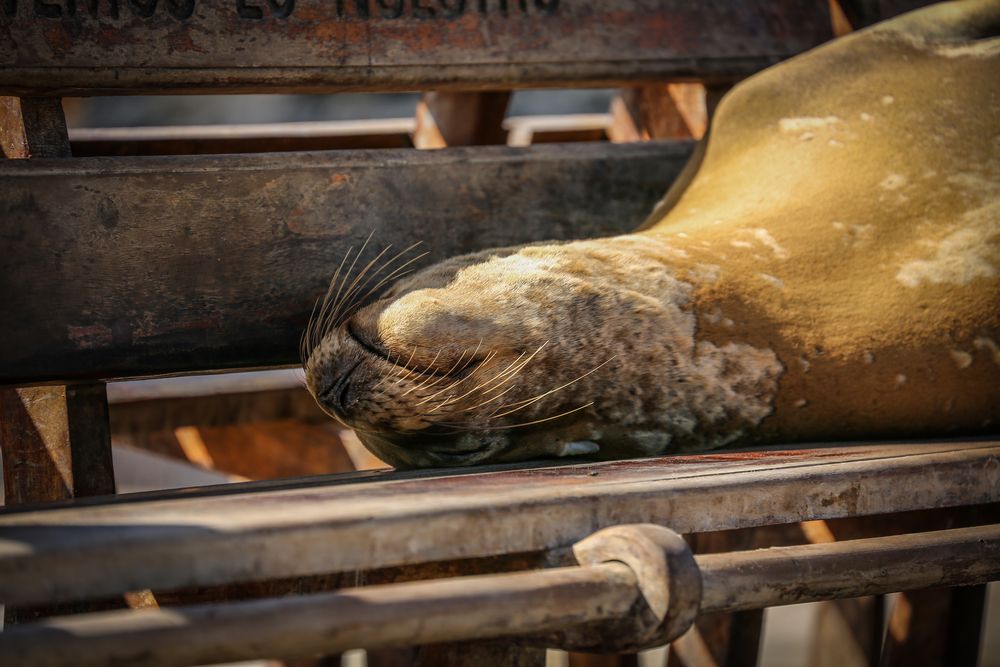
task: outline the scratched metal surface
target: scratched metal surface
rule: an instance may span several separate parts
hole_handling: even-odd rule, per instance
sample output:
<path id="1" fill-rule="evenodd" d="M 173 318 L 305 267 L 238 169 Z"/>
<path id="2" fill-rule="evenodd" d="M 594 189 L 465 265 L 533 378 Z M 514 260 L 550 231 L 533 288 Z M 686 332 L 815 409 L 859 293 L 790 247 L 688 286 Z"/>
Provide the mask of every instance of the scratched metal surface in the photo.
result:
<path id="1" fill-rule="evenodd" d="M 567 83 L 582 87 L 639 78 L 692 77 L 727 80 L 743 76 L 828 40 L 832 35 L 827 4 L 810 0 L 711 0 L 695 3 L 679 0 L 336 0 L 5 0 L 0 9 L 0 88 L 10 94 L 43 92 L 226 89 L 259 90 L 412 89 L 416 87 L 518 87 Z"/>
<path id="2" fill-rule="evenodd" d="M 75 506 L 0 512 L 0 598 L 12 603 L 38 603 L 146 588 L 177 588 L 543 551 L 566 547 L 605 526 L 651 521 L 687 533 L 1000 501 L 1000 442 L 981 441 L 904 444 L 872 444 L 786 451 L 738 452 L 614 462 L 467 472 L 463 476 L 431 470 L 418 474 L 384 474 L 288 484 L 285 488 L 271 484 L 236 485 L 235 492 L 162 493 Z"/>

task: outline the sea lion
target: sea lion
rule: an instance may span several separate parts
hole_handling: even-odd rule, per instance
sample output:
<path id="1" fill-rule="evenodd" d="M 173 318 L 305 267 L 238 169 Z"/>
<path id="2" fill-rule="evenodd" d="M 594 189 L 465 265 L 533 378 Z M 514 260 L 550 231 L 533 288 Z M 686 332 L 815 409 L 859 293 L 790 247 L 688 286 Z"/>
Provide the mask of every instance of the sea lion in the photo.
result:
<path id="1" fill-rule="evenodd" d="M 305 339 L 307 385 L 325 411 L 352 426 L 372 452 L 397 467 L 441 466 L 571 455 L 622 458 L 750 443 L 940 435 L 989 431 L 1000 410 L 1000 0 L 963 0 L 931 6 L 832 42 L 739 83 L 721 102 L 707 138 L 641 232 L 610 238 L 499 249 L 450 259 L 400 280 L 373 303 L 356 307 L 381 281 L 372 276 L 335 280 Z"/>

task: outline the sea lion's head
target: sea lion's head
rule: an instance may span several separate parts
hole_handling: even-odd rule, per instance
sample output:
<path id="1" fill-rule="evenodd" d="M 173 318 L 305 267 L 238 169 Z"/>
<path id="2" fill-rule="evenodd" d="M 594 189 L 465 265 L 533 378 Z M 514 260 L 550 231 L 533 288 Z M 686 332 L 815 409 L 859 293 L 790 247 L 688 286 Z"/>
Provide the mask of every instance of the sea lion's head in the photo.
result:
<path id="1" fill-rule="evenodd" d="M 629 416 L 642 414 L 641 387 L 663 383 L 625 368 L 643 368 L 642 355 L 654 356 L 647 321 L 663 307 L 642 293 L 663 293 L 670 285 L 643 285 L 644 280 L 658 283 L 673 282 L 657 260 L 638 258 L 626 248 L 606 242 L 524 246 L 463 256 L 428 267 L 397 283 L 373 302 L 344 315 L 335 313 L 339 307 L 330 304 L 312 328 L 312 348 L 305 363 L 307 386 L 325 411 L 356 430 L 361 440 L 382 459 L 398 467 L 446 466 L 595 453 L 631 422 L 631 438 L 644 437 Z M 340 302 L 344 312 L 369 279 L 364 278 L 336 281 L 329 303 Z"/>

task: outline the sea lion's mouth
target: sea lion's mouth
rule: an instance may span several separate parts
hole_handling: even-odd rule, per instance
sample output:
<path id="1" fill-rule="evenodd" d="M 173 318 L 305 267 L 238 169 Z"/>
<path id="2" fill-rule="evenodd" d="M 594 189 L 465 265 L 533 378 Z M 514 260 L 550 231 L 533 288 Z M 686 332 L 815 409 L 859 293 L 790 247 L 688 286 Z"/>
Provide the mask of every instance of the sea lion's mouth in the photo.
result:
<path id="1" fill-rule="evenodd" d="M 431 467 L 451 467 L 478 464 L 494 458 L 508 447 L 509 441 L 503 433 L 450 435 L 425 433 L 408 435 L 396 434 L 390 435 L 363 430 L 359 430 L 358 435 L 362 442 L 384 460 L 398 468 Z"/>
<path id="2" fill-rule="evenodd" d="M 354 322 L 348 322 L 345 328 L 347 336 L 358 346 L 373 356 L 386 363 L 422 375 L 441 378 L 448 377 L 454 377 L 473 372 L 484 361 L 485 357 L 476 358 L 470 354 L 468 361 L 455 363 L 447 371 L 428 366 L 410 366 L 408 361 L 404 361 L 402 355 L 394 359 L 392 353 L 379 342 L 373 341 L 356 327 Z"/>
<path id="3" fill-rule="evenodd" d="M 390 353 L 377 343 L 373 343 L 357 331 L 353 322 L 348 322 L 346 328 L 346 332 L 349 338 L 360 347 L 372 355 L 377 357 L 391 364 Z"/>

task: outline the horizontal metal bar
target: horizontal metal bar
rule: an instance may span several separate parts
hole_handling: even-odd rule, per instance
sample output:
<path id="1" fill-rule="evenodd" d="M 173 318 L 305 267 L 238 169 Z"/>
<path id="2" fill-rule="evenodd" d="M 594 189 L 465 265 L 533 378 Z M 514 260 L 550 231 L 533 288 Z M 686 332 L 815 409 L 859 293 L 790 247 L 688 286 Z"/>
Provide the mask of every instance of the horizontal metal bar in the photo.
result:
<path id="1" fill-rule="evenodd" d="M 379 475 L 371 481 L 353 480 L 304 481 L 299 488 L 249 484 L 209 496 L 173 492 L 133 501 L 123 499 L 101 505 L 0 513 L 0 603 L 39 604 L 98 596 L 145 588 L 168 589 L 541 551 L 567 547 L 602 527 L 626 523 L 657 523 L 687 533 L 1000 501 L 1000 444 L 993 442 L 951 442 L 721 453 L 502 471 Z"/>
<path id="2" fill-rule="evenodd" d="M 856 597 L 937 586 L 967 585 L 1000 579 L 1000 524 L 993 525 L 827 543 L 779 547 L 759 550 L 700 555 L 695 557 L 702 573 L 703 587 L 701 613 L 730 612 L 821 600 Z"/>
<path id="3" fill-rule="evenodd" d="M 628 566 L 614 562 L 599 565 L 369 587 L 316 595 L 168 609 L 110 612 L 45 620 L 37 624 L 11 628 L 0 635 L 0 664 L 27 664 L 43 667 L 125 664 L 150 667 L 197 664 L 256 658 L 296 657 L 347 650 L 529 635 L 568 629 L 588 622 L 618 619 L 634 611 L 640 596 L 636 576 Z M 810 600 L 851 597 L 933 586 L 982 583 L 1000 577 L 1000 525 L 994 525 L 844 542 L 696 556 L 704 584 L 700 613 L 725 612 Z"/>
<path id="4" fill-rule="evenodd" d="M 474 638 L 484 639 L 555 630 L 587 621 L 612 619 L 627 614 L 638 596 L 635 574 L 624 564 L 610 563 L 592 567 L 569 567 L 527 573 L 503 574 L 367 587 L 301 597 L 289 597 L 180 608 L 108 612 L 47 619 L 33 625 L 9 627 L 0 634 L 0 664 L 45 667 L 126 664 L 132 667 L 205 664 L 281 656 L 287 658 L 336 653 L 349 649 L 406 646 Z"/>

